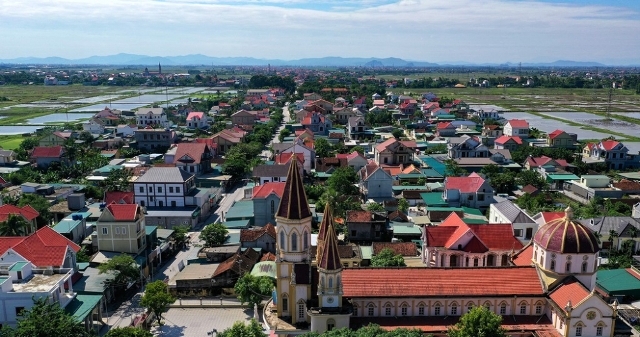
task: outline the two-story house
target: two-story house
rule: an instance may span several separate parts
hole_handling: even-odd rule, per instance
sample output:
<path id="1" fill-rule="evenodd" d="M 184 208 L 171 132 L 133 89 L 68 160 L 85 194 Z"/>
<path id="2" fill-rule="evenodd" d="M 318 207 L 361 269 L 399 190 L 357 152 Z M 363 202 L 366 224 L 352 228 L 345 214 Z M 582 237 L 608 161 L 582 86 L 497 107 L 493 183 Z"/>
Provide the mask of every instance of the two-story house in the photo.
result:
<path id="1" fill-rule="evenodd" d="M 415 141 L 401 141 L 394 138 L 390 138 L 374 147 L 374 157 L 377 164 L 380 165 L 386 164 L 390 165 L 405 164 L 413 162 L 415 149 L 417 146 Z"/>
<path id="2" fill-rule="evenodd" d="M 34 148 L 32 152 L 30 157 L 32 161 L 36 163 L 37 166 L 43 168 L 48 166 L 55 162 L 63 163 L 67 162 L 65 155 L 65 151 L 63 146 L 58 145 L 56 146 L 45 146 L 47 147 L 39 146 Z"/>
<path id="3" fill-rule="evenodd" d="M 256 119 L 257 114 L 255 112 L 249 111 L 243 109 L 238 111 L 231 115 L 231 120 L 234 125 L 254 125 L 256 121 L 257 117 Z"/>
<path id="4" fill-rule="evenodd" d="M 392 176 L 385 170 L 378 165 L 375 161 L 371 161 L 358 172 L 360 180 L 359 185 L 360 193 L 365 201 L 366 200 L 372 199 L 376 201 L 383 201 L 393 198 L 393 192 L 392 188 L 394 180 Z"/>
<path id="5" fill-rule="evenodd" d="M 513 235 L 523 244 L 527 244 L 532 239 L 534 234 L 537 232 L 538 226 L 534 219 L 511 201 L 509 199 L 501 202 L 492 204 L 490 205 L 489 216 L 489 222 L 492 224 L 511 224 L 513 229 Z"/>
<path id="6" fill-rule="evenodd" d="M 206 143 L 180 143 L 176 145 L 175 152 L 173 159 L 173 164 L 178 167 L 187 172 L 198 175 L 209 172 L 212 170 L 211 164 L 212 154 Z"/>
<path id="7" fill-rule="evenodd" d="M 92 118 L 99 121 L 102 125 L 109 126 L 113 126 L 118 125 L 121 119 L 122 111 L 114 109 L 113 110 L 106 107 L 103 110 L 95 114 Z"/>
<path id="8" fill-rule="evenodd" d="M 183 207 L 188 205 L 187 201 L 187 197 L 195 187 L 195 176 L 177 167 L 152 167 L 133 183 L 133 191 L 135 195 L 135 202 L 144 207 Z"/>
<path id="9" fill-rule="evenodd" d="M 374 135 L 367 132 L 369 128 L 365 125 L 365 118 L 362 116 L 355 116 L 357 117 L 352 117 L 348 119 L 347 126 L 347 136 L 351 139 L 356 140 L 370 138 Z"/>
<path id="10" fill-rule="evenodd" d="M 204 129 L 209 127 L 208 123 L 207 118 L 204 113 L 205 112 L 190 112 L 186 118 L 186 124 L 187 128 L 192 129 Z"/>
<path id="11" fill-rule="evenodd" d="M 452 137 L 456 135 L 456 126 L 454 125 L 450 122 L 440 122 L 436 124 L 436 132 L 438 136 L 443 137 Z"/>
<path id="12" fill-rule="evenodd" d="M 264 226 L 270 223 L 275 223 L 275 216 L 281 201 L 284 189 L 286 178 L 286 174 L 283 182 L 266 182 L 253 188 L 252 200 L 254 212 L 254 226 Z"/>
<path id="13" fill-rule="evenodd" d="M 136 125 L 140 127 L 152 126 L 156 126 L 164 128 L 169 128 L 171 124 L 167 117 L 167 115 L 163 108 L 139 108 L 135 113 Z"/>
<path id="14" fill-rule="evenodd" d="M 385 212 L 376 212 L 361 210 L 351 210 L 346 213 L 346 220 L 347 231 L 346 236 L 350 242 L 364 241 L 362 242 L 381 241 L 386 240 L 388 235 L 387 230 L 387 226 L 388 220 Z"/>
<path id="15" fill-rule="evenodd" d="M 344 107 L 346 108 L 336 109 L 334 107 L 334 118 L 335 122 L 344 125 L 348 122 L 349 118 L 351 118 L 356 116 L 361 113 L 358 109 L 352 108 L 348 108 Z"/>
<path id="16" fill-rule="evenodd" d="M 98 250 L 123 253 L 138 254 L 142 253 L 146 247 L 145 216 L 142 210 L 138 204 L 117 204 L 113 203 L 106 206 L 96 224 L 96 228 L 98 245 Z"/>
<path id="17" fill-rule="evenodd" d="M 136 147 L 141 150 L 150 151 L 167 150 L 173 143 L 174 145 L 176 139 L 176 135 L 175 131 L 167 129 L 139 129 L 134 131 L 134 136 L 136 143 Z"/>
<path id="18" fill-rule="evenodd" d="M 354 169 L 354 172 L 359 172 L 362 168 L 368 164 L 368 162 L 366 158 L 358 152 L 354 151 L 354 152 L 347 154 L 336 154 L 336 158 L 341 159 L 345 158 L 347 162 L 347 166 L 348 166 Z"/>
<path id="19" fill-rule="evenodd" d="M 443 199 L 451 206 L 456 207 L 464 206 L 473 208 L 484 209 L 488 208 L 493 202 L 493 188 L 486 180 L 474 172 L 465 177 L 449 177 L 445 178 L 444 185 Z"/>
<path id="20" fill-rule="evenodd" d="M 40 139 L 39 146 L 43 147 L 60 146 L 64 145 L 67 140 L 77 138 L 77 133 L 72 131 L 56 131 L 47 135 Z"/>
<path id="21" fill-rule="evenodd" d="M 510 136 L 504 135 L 500 137 L 496 139 L 495 138 L 494 145 L 495 149 L 507 149 L 511 151 L 514 151 L 523 144 L 522 139 L 518 136 Z"/>
<path id="22" fill-rule="evenodd" d="M 314 134 L 319 135 L 328 135 L 329 129 L 333 128 L 332 127 L 332 121 L 320 113 L 316 112 L 308 112 L 302 120 L 301 123 L 304 128 L 307 128 L 314 132 Z"/>
<path id="23" fill-rule="evenodd" d="M 507 136 L 511 136 L 528 137 L 529 131 L 529 123 L 525 120 L 515 119 L 511 119 L 504 125 L 504 129 L 503 133 Z"/>
<path id="24" fill-rule="evenodd" d="M 482 143 L 479 138 L 466 135 L 459 137 L 452 137 L 447 140 L 447 145 L 448 155 L 450 159 L 467 158 L 486 158 L 490 156 L 487 146 Z"/>
<path id="25" fill-rule="evenodd" d="M 629 150 L 624 144 L 618 141 L 610 139 L 606 139 L 596 143 L 588 143 L 583 149 L 583 157 L 591 160 L 585 160 L 588 164 L 593 163 L 602 162 L 606 164 L 609 169 L 619 169 L 632 168 L 640 166 L 640 155 L 628 155 Z"/>
<path id="26" fill-rule="evenodd" d="M 82 123 L 83 132 L 84 131 L 86 131 L 92 134 L 100 134 L 104 133 L 105 129 L 104 125 L 103 125 L 101 120 L 94 118 L 91 119 Z"/>
<path id="27" fill-rule="evenodd" d="M 562 130 L 557 129 L 547 135 L 547 141 L 546 143 L 548 147 L 561 148 L 574 149 L 578 143 L 577 138 L 577 134 L 570 134 Z"/>
<path id="28" fill-rule="evenodd" d="M 232 129 L 226 129 L 219 132 L 211 137 L 213 143 L 217 145 L 216 151 L 218 155 L 223 155 L 234 146 L 242 142 L 247 132 L 236 128 Z"/>
<path id="29" fill-rule="evenodd" d="M 268 222 L 265 226 L 261 227 L 256 227 L 248 229 L 241 229 L 240 234 L 240 243 L 242 248 L 260 248 L 264 252 L 276 253 L 276 229 L 274 225 Z"/>

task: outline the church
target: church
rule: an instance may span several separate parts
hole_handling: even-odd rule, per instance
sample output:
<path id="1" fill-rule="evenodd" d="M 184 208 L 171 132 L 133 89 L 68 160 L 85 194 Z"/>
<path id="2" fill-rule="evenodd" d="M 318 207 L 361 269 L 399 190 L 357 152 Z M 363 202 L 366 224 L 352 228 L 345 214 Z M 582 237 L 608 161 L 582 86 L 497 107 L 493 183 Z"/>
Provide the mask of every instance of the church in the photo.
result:
<path id="1" fill-rule="evenodd" d="M 327 206 L 319 228 L 316 255 L 311 256 L 312 214 L 307 200 L 298 166 L 290 165 L 282 199 L 276 215 L 277 250 L 276 254 L 277 276 L 275 293 L 264 312 L 265 321 L 272 335 L 293 336 L 311 331 L 322 332 L 336 328 L 348 327 L 355 329 L 373 322 L 386 329 L 403 328 L 416 328 L 434 336 L 446 336 L 447 329 L 458 321 L 460 317 L 476 306 L 484 306 L 503 317 L 503 325 L 509 336 L 567 337 L 580 336 L 631 336 L 631 329 L 617 318 L 617 302 L 607 303 L 595 290 L 598 246 L 596 238 L 591 231 L 573 219 L 572 208 L 565 209 L 565 216 L 551 221 L 540 227 L 531 242 L 521 250 L 510 255 L 510 265 L 459 268 L 427 266 L 420 268 L 397 267 L 389 268 L 344 268 L 339 259 L 339 244 L 333 224 L 332 210 Z"/>

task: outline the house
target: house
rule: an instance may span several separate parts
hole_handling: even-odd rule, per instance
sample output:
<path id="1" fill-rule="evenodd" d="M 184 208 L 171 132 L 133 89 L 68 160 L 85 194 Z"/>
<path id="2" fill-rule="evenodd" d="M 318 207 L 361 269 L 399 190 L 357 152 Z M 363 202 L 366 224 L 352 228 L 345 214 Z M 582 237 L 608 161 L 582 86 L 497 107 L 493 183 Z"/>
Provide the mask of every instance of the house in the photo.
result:
<path id="1" fill-rule="evenodd" d="M 502 136 L 503 132 L 502 127 L 498 125 L 484 125 L 482 129 L 481 135 L 485 137 L 497 138 L 501 136 Z"/>
<path id="2" fill-rule="evenodd" d="M 77 138 L 77 133 L 70 131 L 56 131 L 47 135 L 40 139 L 39 144 L 40 147 L 63 146 L 67 140 Z"/>
<path id="3" fill-rule="evenodd" d="M 529 133 L 529 123 L 525 120 L 516 119 L 512 119 L 507 121 L 504 127 L 503 131 L 504 135 L 509 136 L 528 137 Z"/>
<path id="4" fill-rule="evenodd" d="M 145 215 L 138 204 L 117 204 L 113 203 L 106 206 L 99 218 L 96 224 L 97 240 L 97 247 L 99 251 L 104 251 L 135 254 L 140 254 L 145 250 L 146 246 Z"/>
<path id="5" fill-rule="evenodd" d="M 319 113 L 315 112 L 308 112 L 302 120 L 301 122 L 302 126 L 306 129 L 310 129 L 314 134 L 319 135 L 328 135 L 329 129 L 333 128 L 331 120 L 327 118 L 323 115 Z"/>
<path id="6" fill-rule="evenodd" d="M 136 142 L 135 145 L 139 150 L 150 151 L 166 151 L 171 145 L 175 143 L 176 138 L 176 134 L 174 130 L 164 129 L 148 129 L 139 129 L 134 131 L 134 137 Z"/>
<path id="7" fill-rule="evenodd" d="M 260 248 L 264 252 L 268 252 L 274 254 L 276 253 L 276 231 L 275 226 L 269 223 L 262 227 L 256 227 L 248 229 L 241 229 L 240 234 L 240 243 L 242 248 Z"/>
<path id="8" fill-rule="evenodd" d="M 501 119 L 502 117 L 499 112 L 494 110 L 489 111 L 485 111 L 482 109 L 480 109 L 476 111 L 475 110 L 468 114 L 472 117 L 477 117 L 483 124 L 485 120 L 490 119 L 496 120 L 496 121 Z"/>
<path id="9" fill-rule="evenodd" d="M 114 109 L 114 110 L 105 107 L 103 110 L 97 113 L 92 117 L 100 123 L 105 126 L 114 126 L 119 123 L 121 119 L 122 111 Z"/>
<path id="10" fill-rule="evenodd" d="M 472 208 L 485 209 L 489 207 L 489 205 L 493 203 L 493 189 L 489 183 L 475 172 L 466 177 L 449 177 L 445 178 L 444 185 L 443 199 L 451 206 L 456 207 L 464 206 Z"/>
<path id="11" fill-rule="evenodd" d="M 213 276 L 209 282 L 217 287 L 233 287 L 239 278 L 246 273 L 250 273 L 253 267 L 260 259 L 260 254 L 251 248 L 247 248 L 244 252 L 238 252 L 228 259 L 220 263 L 214 272 Z"/>
<path id="12" fill-rule="evenodd" d="M 104 203 L 107 205 L 112 203 L 121 204 L 131 204 L 135 203 L 135 194 L 131 191 L 127 192 L 117 191 L 106 191 L 105 194 Z"/>
<path id="13" fill-rule="evenodd" d="M 578 220 L 587 228 L 595 233 L 599 240 L 601 248 L 609 250 L 614 249 L 618 250 L 623 249 L 623 244 L 630 246 L 631 251 L 636 251 L 640 249 L 640 245 L 637 239 L 637 234 L 640 229 L 640 219 L 631 216 L 605 216 Z M 611 236 L 615 233 L 613 237 Z"/>
<path id="14" fill-rule="evenodd" d="M 362 168 L 368 164 L 368 162 L 366 158 L 358 152 L 355 151 L 348 154 L 336 154 L 336 158 L 341 159 L 345 158 L 347 162 L 347 166 L 353 168 L 354 172 L 359 172 Z"/>
<path id="15" fill-rule="evenodd" d="M 606 139 L 596 143 L 588 143 L 583 149 L 583 160 L 586 164 L 603 163 L 610 169 L 616 169 L 620 170 L 628 168 L 635 168 L 640 166 L 640 155 L 628 155 L 629 150 L 624 144 L 618 141 L 610 139 Z"/>
<path id="16" fill-rule="evenodd" d="M 236 125 L 254 125 L 256 121 L 257 117 L 257 114 L 251 111 L 248 111 L 243 109 L 238 111 L 231 115 L 231 119 L 233 124 Z"/>
<path id="17" fill-rule="evenodd" d="M 323 99 L 318 99 L 320 100 L 316 100 L 309 103 L 309 105 L 315 105 L 321 107 L 325 112 L 326 113 L 331 113 L 333 110 L 333 104 Z"/>
<path id="18" fill-rule="evenodd" d="M 376 212 L 361 210 L 351 210 L 346 212 L 346 219 L 345 219 L 347 230 L 346 236 L 350 242 L 355 242 L 359 241 L 363 242 L 378 241 L 383 241 L 388 239 L 387 226 L 388 221 L 385 212 Z"/>
<path id="19" fill-rule="evenodd" d="M 451 213 L 446 219 L 437 226 L 425 226 L 422 238 L 423 243 L 422 252 L 422 261 L 428 267 L 483 267 L 508 266 L 510 261 L 510 254 L 523 248 L 523 244 L 515 237 L 511 225 L 507 223 L 499 224 L 476 224 L 468 225 L 455 213 Z"/>
<path id="20" fill-rule="evenodd" d="M 60 163 L 66 162 L 65 153 L 64 147 L 58 145 L 56 146 L 51 146 L 45 147 L 39 146 L 34 148 L 31 154 L 30 158 L 35 162 L 38 167 L 47 167 L 55 162 Z"/>
<path id="21" fill-rule="evenodd" d="M 543 156 L 539 157 L 533 157 L 531 156 L 527 157 L 523 166 L 528 170 L 535 170 L 541 168 L 545 166 L 552 166 L 559 169 L 566 170 L 571 166 L 566 160 L 562 159 L 553 159 L 547 156 Z"/>
<path id="22" fill-rule="evenodd" d="M 452 137 L 456 135 L 456 126 L 454 125 L 450 122 L 440 122 L 436 124 L 436 134 L 440 137 Z"/>
<path id="23" fill-rule="evenodd" d="M 316 166 L 315 173 L 324 173 L 331 174 L 339 168 L 343 167 L 347 167 L 347 158 L 328 157 L 326 158 L 316 158 Z"/>
<path id="24" fill-rule="evenodd" d="M 206 143 L 177 143 L 173 163 L 174 165 L 187 172 L 198 175 L 212 171 L 211 163 L 212 155 L 210 148 L 208 147 Z"/>
<path id="25" fill-rule="evenodd" d="M 204 129 L 209 127 L 207 118 L 204 113 L 205 112 L 190 112 L 186 118 L 186 124 L 187 128 L 192 129 Z"/>
<path id="26" fill-rule="evenodd" d="M 582 175 L 579 181 L 574 180 L 566 181 L 567 185 L 566 189 L 578 196 L 586 202 L 596 197 L 607 198 L 622 198 L 624 191 L 611 187 L 611 182 L 609 177 L 605 175 Z"/>
<path id="27" fill-rule="evenodd" d="M 570 134 L 562 130 L 557 129 L 547 135 L 546 144 L 548 147 L 572 149 L 576 148 L 576 144 L 578 144 L 577 139 L 577 134 Z"/>
<path id="28" fill-rule="evenodd" d="M 17 161 L 15 152 L 11 150 L 6 150 L 0 149 L 0 166 L 3 166 L 15 164 Z"/>
<path id="29" fill-rule="evenodd" d="M 511 201 L 509 199 L 498 203 L 491 204 L 489 210 L 489 222 L 492 224 L 511 224 L 513 229 L 513 234 L 521 243 L 525 244 L 529 242 L 538 228 L 538 225 L 535 220 Z"/>
<path id="30" fill-rule="evenodd" d="M 87 219 L 91 213 L 72 213 L 64 218 L 53 227 L 54 230 L 64 236 L 68 239 L 78 244 L 82 243 L 84 239 L 88 237 L 90 233 L 87 229 Z"/>
<path id="31" fill-rule="evenodd" d="M 384 200 L 388 200 L 393 198 L 393 193 L 392 188 L 394 181 L 392 175 L 380 167 L 375 161 L 371 161 L 358 172 L 360 180 L 359 185 L 360 194 L 362 195 L 364 200 L 372 199 L 377 201 Z"/>
<path id="32" fill-rule="evenodd" d="M 136 125 L 131 125 L 121 124 L 116 126 L 116 136 L 123 137 L 133 137 L 138 128 L 137 127 Z"/>
<path id="33" fill-rule="evenodd" d="M 247 132 L 236 128 L 229 130 L 226 129 L 219 132 L 211 137 L 214 144 L 217 144 L 217 148 L 216 150 L 218 155 L 223 155 L 234 146 L 242 142 Z"/>
<path id="34" fill-rule="evenodd" d="M 355 116 L 357 117 L 352 117 L 348 119 L 347 126 L 347 135 L 350 139 L 357 140 L 368 138 L 372 138 L 373 134 L 367 131 L 370 129 L 366 126 L 364 117 L 360 116 Z"/>
<path id="35" fill-rule="evenodd" d="M 523 144 L 522 139 L 518 136 L 510 136 L 504 135 L 500 137 L 496 139 L 495 138 L 494 145 L 495 149 L 507 149 L 511 151 L 514 151 Z"/>
<path id="36" fill-rule="evenodd" d="M 338 110 L 334 110 L 334 118 L 335 122 L 343 125 L 347 124 L 349 118 L 355 117 L 359 114 L 360 114 L 359 110 L 350 108 L 345 108 Z"/>
<path id="37" fill-rule="evenodd" d="M 375 160 L 378 165 L 387 164 L 392 165 L 405 164 L 413 162 L 415 149 L 417 146 L 415 141 L 401 141 L 394 138 L 390 138 L 374 147 L 374 156 Z"/>
<path id="38" fill-rule="evenodd" d="M 286 180 L 287 173 L 291 164 L 291 162 L 284 165 L 258 165 L 255 167 L 253 169 L 252 177 L 257 180 L 260 185 L 271 182 L 285 182 Z M 302 173 L 302 171 L 298 171 Z"/>
<path id="39" fill-rule="evenodd" d="M 275 215 L 281 201 L 286 179 L 286 173 L 283 182 L 265 182 L 253 188 L 252 200 L 254 211 L 254 225 L 261 227 L 275 222 Z"/>
<path id="40" fill-rule="evenodd" d="M 305 172 L 310 172 L 315 166 L 315 159 L 316 155 L 314 149 L 305 145 L 302 139 L 296 139 L 293 144 L 289 143 L 283 143 L 276 151 L 276 144 L 274 144 L 275 155 L 282 153 L 302 153 L 304 157 L 304 161 L 303 166 Z"/>
<path id="41" fill-rule="evenodd" d="M 30 234 L 36 231 L 37 227 L 37 219 L 40 214 L 31 205 L 27 205 L 20 207 L 9 204 L 5 204 L 0 207 L 0 223 L 8 220 L 10 216 L 20 216 L 25 221 L 29 224 L 29 228 L 27 228 L 24 234 Z"/>
<path id="42" fill-rule="evenodd" d="M 450 159 L 467 158 L 487 158 L 490 156 L 488 147 L 482 143 L 478 137 L 473 137 L 466 135 L 459 137 L 452 137 L 448 138 L 447 142 L 447 146 L 448 156 Z"/>
<path id="43" fill-rule="evenodd" d="M 195 188 L 195 176 L 177 167 L 152 167 L 133 183 L 133 188 L 135 203 L 145 207 L 184 207 L 195 204 L 191 193 Z"/>
<path id="44" fill-rule="evenodd" d="M 104 124 L 103 126 L 102 122 L 98 119 L 93 118 L 87 121 L 83 122 L 82 121 L 82 125 L 83 131 L 86 131 L 92 134 L 100 134 L 104 133 L 105 129 Z"/>
<path id="45" fill-rule="evenodd" d="M 171 124 L 167 117 L 167 115 L 163 108 L 139 108 L 135 113 L 136 125 L 143 128 L 147 126 L 154 126 L 164 128 L 169 128 Z"/>

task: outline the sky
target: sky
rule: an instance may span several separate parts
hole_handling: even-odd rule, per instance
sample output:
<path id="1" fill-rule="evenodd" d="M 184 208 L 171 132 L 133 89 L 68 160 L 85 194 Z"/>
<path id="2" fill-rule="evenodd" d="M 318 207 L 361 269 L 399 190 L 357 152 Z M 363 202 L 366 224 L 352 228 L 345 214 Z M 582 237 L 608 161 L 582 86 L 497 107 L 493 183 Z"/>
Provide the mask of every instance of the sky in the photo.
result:
<path id="1" fill-rule="evenodd" d="M 248 57 L 290 60 L 313 57 L 337 56 L 346 57 L 396 57 L 414 61 L 491 63 L 514 62 L 550 62 L 558 60 L 591 61 L 614 65 L 640 63 L 640 1 L 636 0 L 92 0 L 0 0 L 0 59 L 55 56 L 74 59 L 92 56 L 126 53 L 160 56 L 199 54 L 217 57 Z"/>

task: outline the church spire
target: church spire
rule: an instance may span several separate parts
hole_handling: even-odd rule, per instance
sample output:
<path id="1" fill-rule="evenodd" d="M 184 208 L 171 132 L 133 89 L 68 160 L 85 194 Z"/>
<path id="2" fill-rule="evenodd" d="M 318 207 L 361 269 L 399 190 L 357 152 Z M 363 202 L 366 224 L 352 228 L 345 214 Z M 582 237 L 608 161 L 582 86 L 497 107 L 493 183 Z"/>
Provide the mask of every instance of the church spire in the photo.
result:
<path id="1" fill-rule="evenodd" d="M 304 219 L 310 217 L 311 215 L 304 188 L 301 174 L 297 162 L 295 152 L 289 163 L 290 167 L 289 168 L 282 198 L 276 216 L 287 219 L 296 220 Z"/>
<path id="2" fill-rule="evenodd" d="M 342 267 L 339 256 L 338 245 L 337 239 L 334 228 L 332 223 L 329 223 L 324 243 L 322 254 L 318 263 L 318 268 L 327 271 L 332 271 L 341 270 Z"/>
<path id="3" fill-rule="evenodd" d="M 324 215 L 321 223 L 319 227 L 319 231 L 317 240 L 316 263 L 319 263 L 323 252 L 324 246 L 325 241 L 329 226 L 333 223 L 333 217 L 331 208 L 328 201 L 325 205 Z"/>

